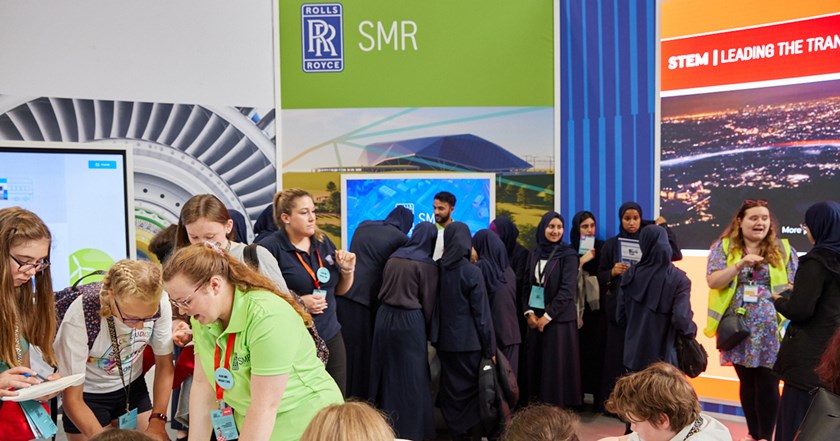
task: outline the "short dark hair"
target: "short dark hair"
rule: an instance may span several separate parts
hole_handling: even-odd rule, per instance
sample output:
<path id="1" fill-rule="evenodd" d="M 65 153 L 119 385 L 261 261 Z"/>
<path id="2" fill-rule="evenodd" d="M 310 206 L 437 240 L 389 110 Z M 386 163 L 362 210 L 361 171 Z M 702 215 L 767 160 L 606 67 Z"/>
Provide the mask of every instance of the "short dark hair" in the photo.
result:
<path id="1" fill-rule="evenodd" d="M 531 405 L 518 411 L 513 417 L 509 425 L 501 437 L 502 441 L 574 441 L 578 440 L 576 433 L 577 425 L 580 419 L 571 411 L 554 406 L 538 404 L 540 405 Z"/>
<path id="2" fill-rule="evenodd" d="M 452 193 L 445 191 L 441 191 L 434 196 L 434 199 L 448 204 L 453 207 L 456 205 L 456 197 Z"/>

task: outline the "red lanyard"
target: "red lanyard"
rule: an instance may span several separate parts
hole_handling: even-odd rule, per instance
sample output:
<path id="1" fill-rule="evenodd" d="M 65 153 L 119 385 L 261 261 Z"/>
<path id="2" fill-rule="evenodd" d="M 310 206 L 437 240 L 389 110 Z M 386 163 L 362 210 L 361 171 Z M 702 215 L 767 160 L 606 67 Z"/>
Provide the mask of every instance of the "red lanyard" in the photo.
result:
<path id="1" fill-rule="evenodd" d="M 313 280 L 316 289 L 320 289 L 320 283 L 314 272 L 308 263 L 301 257 L 300 252 L 296 251 L 296 254 L 301 263 L 309 274 Z M 318 258 L 319 266 L 319 270 L 323 265 L 318 249 L 316 247 L 315 251 Z"/>
<path id="2" fill-rule="evenodd" d="M 216 373 L 220 366 L 220 349 L 217 343 L 215 347 L 214 377 L 214 381 L 216 392 L 217 401 L 222 402 L 224 391 L 215 379 Z M 228 335 L 227 346 L 225 352 L 225 361 L 224 368 L 230 372 L 230 361 L 236 337 L 235 332 Z"/>

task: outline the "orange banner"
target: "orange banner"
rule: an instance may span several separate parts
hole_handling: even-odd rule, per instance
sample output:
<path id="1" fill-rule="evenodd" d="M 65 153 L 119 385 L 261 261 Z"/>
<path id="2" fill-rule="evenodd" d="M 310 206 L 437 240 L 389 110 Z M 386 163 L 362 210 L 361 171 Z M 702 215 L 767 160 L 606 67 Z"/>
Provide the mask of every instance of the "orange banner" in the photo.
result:
<path id="1" fill-rule="evenodd" d="M 829 16 L 698 36 L 663 40 L 661 44 L 661 67 L 662 77 L 661 90 L 666 91 L 784 79 L 836 73 L 840 72 L 840 13 Z"/>

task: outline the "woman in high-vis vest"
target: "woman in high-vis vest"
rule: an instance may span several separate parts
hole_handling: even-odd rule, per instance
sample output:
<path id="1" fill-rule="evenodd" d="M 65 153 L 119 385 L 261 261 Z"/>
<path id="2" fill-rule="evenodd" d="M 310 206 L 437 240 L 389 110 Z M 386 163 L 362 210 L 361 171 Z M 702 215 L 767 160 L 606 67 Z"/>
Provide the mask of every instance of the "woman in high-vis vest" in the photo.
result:
<path id="1" fill-rule="evenodd" d="M 797 268 L 798 261 L 796 253 L 786 240 L 778 240 L 776 223 L 765 200 L 745 200 L 720 239 L 712 245 L 707 264 L 707 281 L 710 288 L 708 320 L 704 334 L 714 338 L 721 318 L 729 310 L 743 312 L 751 334 L 731 349 L 720 353 L 721 365 L 733 365 L 740 381 L 740 397 L 749 432 L 745 440 L 769 440 L 773 433 L 779 398 L 778 379 L 772 371 L 779 347 L 777 313 L 773 305 L 771 295 L 789 288 Z"/>

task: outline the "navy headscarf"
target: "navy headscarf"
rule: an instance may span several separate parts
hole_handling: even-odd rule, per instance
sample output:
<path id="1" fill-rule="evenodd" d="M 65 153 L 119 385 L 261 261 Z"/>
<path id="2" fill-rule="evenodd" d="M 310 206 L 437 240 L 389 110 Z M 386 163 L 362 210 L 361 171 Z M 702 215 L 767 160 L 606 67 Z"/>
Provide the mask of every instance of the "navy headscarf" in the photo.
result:
<path id="1" fill-rule="evenodd" d="M 558 218 L 565 227 L 565 221 L 561 214 L 554 211 L 549 211 L 543 215 L 535 233 L 536 237 L 537 248 L 540 259 L 548 259 L 551 255 L 556 246 L 557 248 L 552 259 L 562 257 L 568 255 L 575 255 L 576 253 L 569 245 L 562 242 L 562 235 L 558 242 L 550 242 L 545 235 L 545 231 L 552 220 Z"/>
<path id="2" fill-rule="evenodd" d="M 269 204 L 259 215 L 254 225 L 254 232 L 257 237 L 262 237 L 263 233 L 268 234 L 278 230 L 278 228 L 275 222 L 273 208 L 273 204 Z M 255 238 L 255 243 L 259 240 Z"/>
<path id="3" fill-rule="evenodd" d="M 477 252 L 479 259 L 476 264 L 481 269 L 484 276 L 486 286 L 488 291 L 494 291 L 503 284 L 507 282 L 504 276 L 505 271 L 510 265 L 510 261 L 506 252 L 504 245 L 499 237 L 488 229 L 482 229 L 477 232 L 472 240 L 472 246 Z"/>
<path id="4" fill-rule="evenodd" d="M 808 208 L 805 215 L 805 223 L 810 231 L 812 236 L 815 240 L 815 244 L 812 250 L 821 249 L 829 250 L 840 255 L 840 203 L 833 201 L 826 201 L 817 203 Z"/>
<path id="5" fill-rule="evenodd" d="M 584 221 L 591 218 L 595 221 L 597 226 L 597 221 L 592 213 L 588 211 L 580 211 L 574 215 L 570 232 L 570 236 L 571 246 L 574 250 L 578 250 L 580 246 L 580 224 Z"/>
<path id="6" fill-rule="evenodd" d="M 452 222 L 444 228 L 444 250 L 440 262 L 443 268 L 450 269 L 455 268 L 463 262 L 469 262 L 469 257 L 471 253 L 471 233 L 468 226 L 461 222 Z"/>
<path id="7" fill-rule="evenodd" d="M 497 234 L 503 243 L 506 251 L 509 258 L 512 259 L 517 242 L 518 237 L 520 233 L 515 224 L 509 219 L 505 217 L 497 217 L 490 225 L 489 229 Z"/>
<path id="8" fill-rule="evenodd" d="M 247 243 L 248 238 L 247 235 L 247 228 L 246 219 L 244 215 L 237 210 L 228 207 L 229 216 L 233 221 L 234 241 L 242 243 Z"/>
<path id="9" fill-rule="evenodd" d="M 645 305 L 648 309 L 662 313 L 669 311 L 673 302 L 673 298 L 664 294 L 675 289 L 673 283 L 677 280 L 674 276 L 676 269 L 671 262 L 672 251 L 668 240 L 666 231 L 661 227 L 653 225 L 641 230 L 639 239 L 642 256 L 641 260 L 625 272 L 622 277 L 621 288 L 624 294 Z"/>
<path id="10" fill-rule="evenodd" d="M 412 234 L 408 241 L 401 247 L 389 256 L 394 257 L 417 261 L 432 264 L 436 264 L 431 257 L 433 253 L 438 233 L 437 228 L 432 222 L 420 222 L 415 226 Z"/>
<path id="11" fill-rule="evenodd" d="M 640 233 L 642 224 L 641 221 L 643 212 L 641 207 L 638 203 L 630 201 L 632 202 L 626 202 L 620 206 L 619 211 L 619 232 L 618 237 L 638 240 Z M 630 209 L 637 210 L 639 214 L 640 220 L 640 226 L 639 230 L 635 233 L 630 233 L 624 229 L 623 224 L 621 221 L 626 211 Z"/>
<path id="12" fill-rule="evenodd" d="M 414 214 L 408 209 L 402 205 L 398 205 L 388 214 L 384 221 L 385 224 L 393 225 L 399 229 L 405 234 L 408 234 L 412 227 L 414 222 Z"/>

